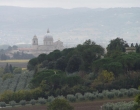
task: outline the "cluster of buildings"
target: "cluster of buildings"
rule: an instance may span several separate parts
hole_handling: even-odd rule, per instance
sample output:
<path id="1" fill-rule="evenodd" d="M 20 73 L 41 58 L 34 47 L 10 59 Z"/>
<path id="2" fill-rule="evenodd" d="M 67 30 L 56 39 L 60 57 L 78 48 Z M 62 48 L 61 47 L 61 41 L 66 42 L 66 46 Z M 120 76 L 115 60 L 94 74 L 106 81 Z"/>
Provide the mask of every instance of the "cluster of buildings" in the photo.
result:
<path id="1" fill-rule="evenodd" d="M 37 56 L 42 53 L 44 53 L 48 54 L 53 51 L 56 50 L 63 50 L 64 49 L 63 42 L 59 40 L 55 42 L 54 43 L 53 39 L 52 35 L 51 35 L 49 30 L 48 29 L 46 35 L 45 35 L 43 40 L 43 44 L 41 45 L 38 44 L 38 39 L 36 35 L 33 37 L 32 42 L 32 49 L 30 51 L 33 55 Z"/>

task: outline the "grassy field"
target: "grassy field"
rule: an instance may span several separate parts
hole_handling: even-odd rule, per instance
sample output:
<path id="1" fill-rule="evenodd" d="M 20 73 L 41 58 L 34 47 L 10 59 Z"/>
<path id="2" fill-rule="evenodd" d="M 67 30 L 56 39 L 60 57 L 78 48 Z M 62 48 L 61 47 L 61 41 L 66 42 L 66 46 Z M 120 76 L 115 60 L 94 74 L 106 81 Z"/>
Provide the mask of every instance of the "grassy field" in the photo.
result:
<path id="1" fill-rule="evenodd" d="M 109 102 L 113 102 L 114 103 L 119 102 L 123 102 L 123 101 L 127 102 L 132 101 L 135 99 L 133 98 L 123 98 L 121 99 L 113 99 L 109 100 L 109 99 L 100 100 L 88 101 L 72 103 L 71 104 L 74 108 L 74 110 L 101 110 L 101 106 L 106 103 Z M 1 110 L 47 110 L 47 106 L 45 105 L 40 106 L 42 105 L 36 105 L 34 106 L 28 106 L 20 107 L 8 108 L 4 108 L 2 109 L 1 107 Z"/>
<path id="2" fill-rule="evenodd" d="M 30 60 L 0 60 L 0 64 L 1 62 L 10 63 L 15 62 L 19 63 L 23 63 L 26 62 L 26 63 Z"/>
<path id="3" fill-rule="evenodd" d="M 27 66 L 27 64 L 29 60 L 0 60 L 0 67 L 5 67 L 5 66 L 7 63 L 10 64 L 14 67 L 15 65 L 15 67 L 26 68 Z"/>

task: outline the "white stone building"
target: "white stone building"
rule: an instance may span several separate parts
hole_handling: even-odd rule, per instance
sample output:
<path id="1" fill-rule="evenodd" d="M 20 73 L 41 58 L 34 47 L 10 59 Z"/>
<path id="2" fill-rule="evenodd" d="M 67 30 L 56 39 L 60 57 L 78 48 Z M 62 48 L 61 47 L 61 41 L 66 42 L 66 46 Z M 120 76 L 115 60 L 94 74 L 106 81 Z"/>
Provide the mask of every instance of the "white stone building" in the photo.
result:
<path id="1" fill-rule="evenodd" d="M 63 50 L 64 49 L 63 44 L 63 42 L 59 40 L 55 42 L 54 43 L 53 38 L 50 34 L 49 30 L 48 30 L 46 35 L 44 37 L 43 41 L 43 45 L 39 45 L 38 43 L 38 39 L 36 35 L 33 37 L 32 42 L 32 52 L 31 53 L 36 56 L 37 56 L 42 53 L 44 53 L 48 54 L 53 51 L 56 50 Z"/>

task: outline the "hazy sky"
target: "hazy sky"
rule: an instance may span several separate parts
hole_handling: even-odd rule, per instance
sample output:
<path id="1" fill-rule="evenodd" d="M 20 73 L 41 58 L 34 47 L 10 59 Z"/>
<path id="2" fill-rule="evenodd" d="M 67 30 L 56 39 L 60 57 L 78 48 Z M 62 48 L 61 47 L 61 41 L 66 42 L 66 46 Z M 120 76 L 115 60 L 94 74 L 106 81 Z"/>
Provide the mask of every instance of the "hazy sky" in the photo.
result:
<path id="1" fill-rule="evenodd" d="M 53 7 L 70 8 L 82 7 L 95 8 L 103 8 L 120 7 L 140 7 L 140 0 L 0 0 L 0 5 L 9 6 L 13 6 L 30 7 Z"/>

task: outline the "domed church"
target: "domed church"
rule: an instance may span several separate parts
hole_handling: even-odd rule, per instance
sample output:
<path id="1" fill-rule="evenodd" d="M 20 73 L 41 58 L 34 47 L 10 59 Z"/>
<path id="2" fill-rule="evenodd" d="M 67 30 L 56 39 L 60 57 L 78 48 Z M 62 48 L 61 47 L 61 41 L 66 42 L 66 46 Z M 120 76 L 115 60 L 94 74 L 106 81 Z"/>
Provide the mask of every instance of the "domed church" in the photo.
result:
<path id="1" fill-rule="evenodd" d="M 55 42 L 53 42 L 53 38 L 50 33 L 49 29 L 48 28 L 46 35 L 44 37 L 43 41 L 43 45 L 39 45 L 38 43 L 38 39 L 36 35 L 33 37 L 32 42 L 32 55 L 33 53 L 36 57 L 37 56 L 42 53 L 44 53 L 48 54 L 53 51 L 56 50 L 63 50 L 64 49 L 63 44 L 64 43 L 59 40 Z"/>

